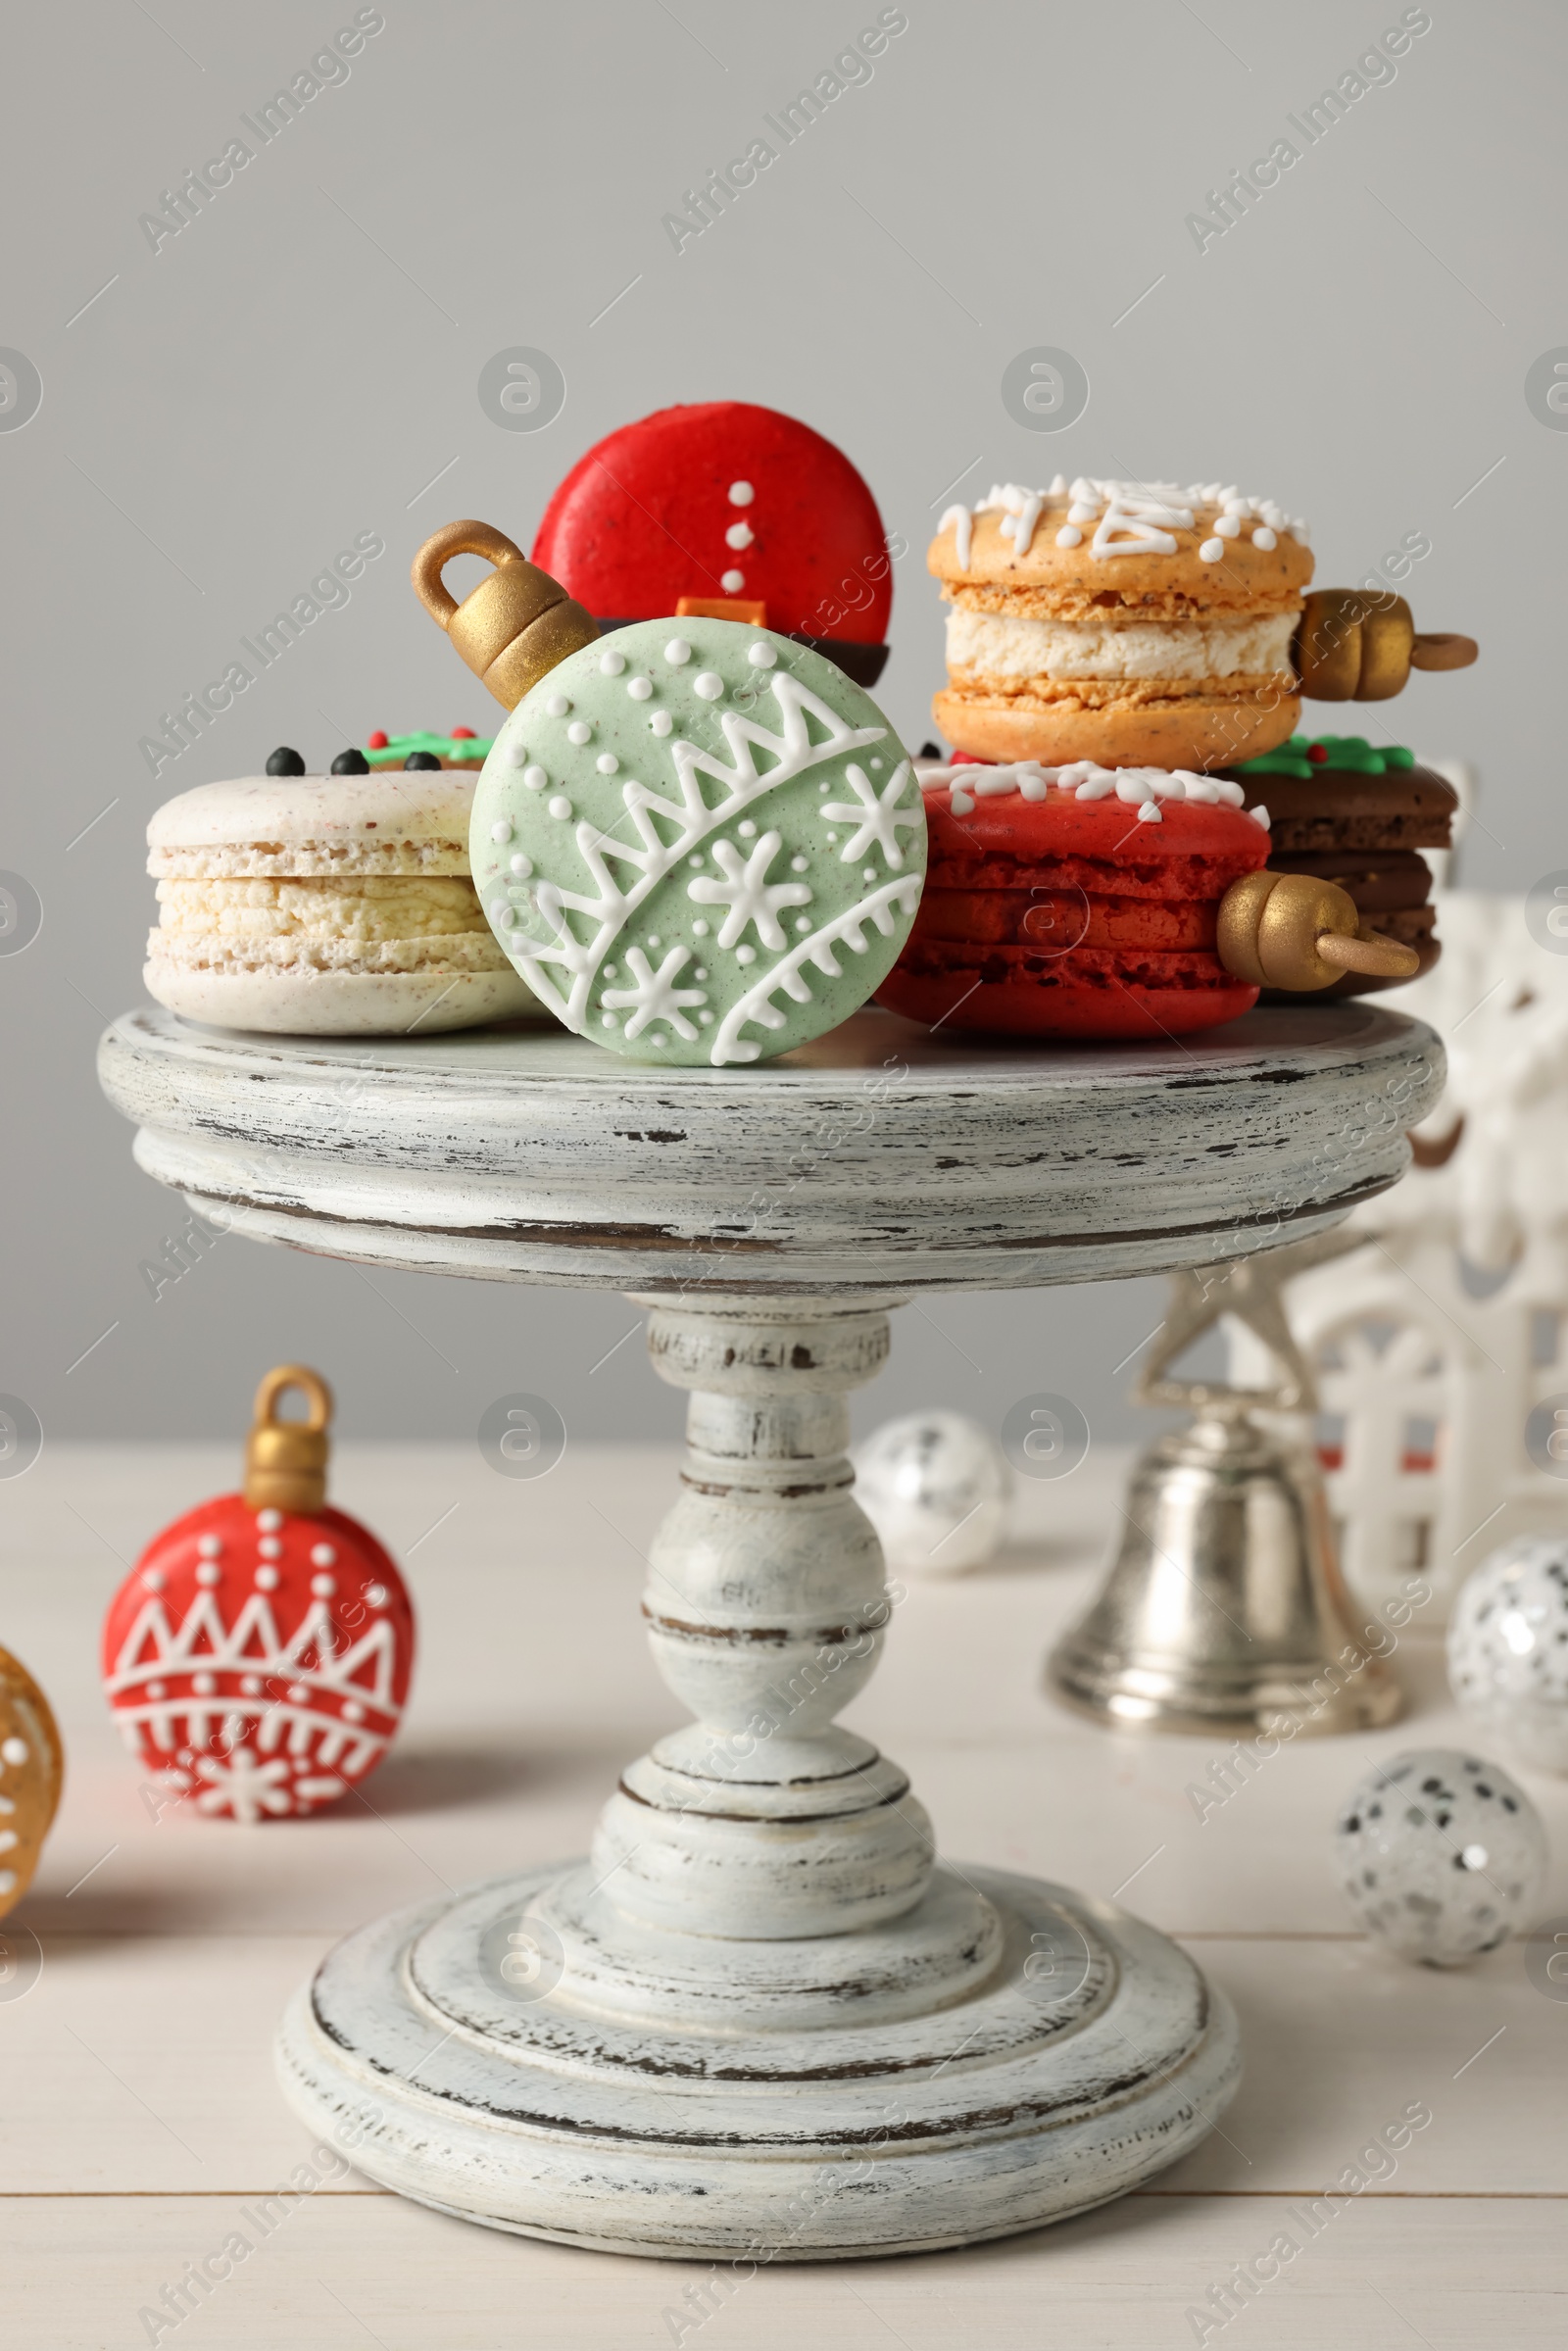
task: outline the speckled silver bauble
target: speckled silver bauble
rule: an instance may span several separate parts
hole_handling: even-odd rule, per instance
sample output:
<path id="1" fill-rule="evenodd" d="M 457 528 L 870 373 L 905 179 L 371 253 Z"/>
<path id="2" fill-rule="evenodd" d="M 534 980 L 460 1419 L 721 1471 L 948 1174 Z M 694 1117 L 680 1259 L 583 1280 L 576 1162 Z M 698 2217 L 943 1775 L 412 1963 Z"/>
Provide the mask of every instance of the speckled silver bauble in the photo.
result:
<path id="1" fill-rule="evenodd" d="M 1568 1775 L 1568 1538 L 1523 1538 L 1498 1548 L 1467 1579 L 1458 1596 L 1447 1637 L 1448 1675 L 1455 1696 L 1491 1739 L 1520 1761 L 1544 1771 Z"/>
<path id="2" fill-rule="evenodd" d="M 1545 1832 L 1531 1800 L 1504 1770 L 1463 1751 L 1435 1748 L 1406 1751 L 1366 1773 L 1347 1802 L 1336 1829 L 1336 1853 L 1346 1895 L 1364 1926 L 1403 1959 L 1438 1967 L 1458 1966 L 1498 1945 L 1516 1929 L 1529 1923 L 1543 1881 L 1546 1857 Z"/>
<path id="3" fill-rule="evenodd" d="M 874 1524 L 890 1568 L 913 1574 L 951 1575 L 983 1565 L 993 1557 L 1005 1538 L 1012 1473 L 997 1440 L 981 1424 L 954 1411 L 934 1410 L 902 1417 L 878 1429 L 855 1453 L 856 1496 Z"/>

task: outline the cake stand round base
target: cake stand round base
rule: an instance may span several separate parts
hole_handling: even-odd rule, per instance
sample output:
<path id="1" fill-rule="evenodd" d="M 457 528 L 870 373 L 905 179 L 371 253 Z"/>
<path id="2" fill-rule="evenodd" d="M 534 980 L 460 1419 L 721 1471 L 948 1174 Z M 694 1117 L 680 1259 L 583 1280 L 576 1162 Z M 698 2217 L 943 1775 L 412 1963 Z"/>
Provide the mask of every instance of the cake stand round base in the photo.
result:
<path id="1" fill-rule="evenodd" d="M 947 2246 L 1024 2231 L 1117 2197 L 1172 2162 L 1210 2131 L 1240 2081 L 1239 2039 L 1230 2007 L 1169 1939 L 1110 1906 L 1028 1878 L 939 1867 L 923 1899 L 900 1919 L 851 1935 L 760 1941 L 625 1932 L 587 1863 L 520 1873 L 375 1924 L 340 1943 L 285 2015 L 277 2055 L 286 2096 L 311 2129 L 344 2148 L 368 2178 L 443 2211 L 506 2230 L 620 2254 L 723 2261 L 731 2283 L 777 2260 L 850 2259 Z"/>

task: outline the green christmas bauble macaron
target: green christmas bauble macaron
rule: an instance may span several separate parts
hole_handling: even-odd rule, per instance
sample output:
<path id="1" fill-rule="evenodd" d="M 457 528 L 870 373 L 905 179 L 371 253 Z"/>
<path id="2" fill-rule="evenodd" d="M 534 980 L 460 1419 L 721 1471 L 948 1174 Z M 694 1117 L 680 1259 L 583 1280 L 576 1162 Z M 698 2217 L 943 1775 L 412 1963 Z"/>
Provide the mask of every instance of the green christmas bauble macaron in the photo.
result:
<path id="1" fill-rule="evenodd" d="M 782 1053 L 824 1033 L 868 1000 L 897 960 L 918 906 L 927 851 L 922 798 L 908 759 L 877 706 L 825 658 L 772 632 L 717 618 L 641 621 L 570 655 L 530 690 L 500 730 L 475 790 L 470 847 L 473 877 L 493 930 L 519 973 L 570 1029 L 638 1060 L 676 1065 L 744 1063 Z"/>

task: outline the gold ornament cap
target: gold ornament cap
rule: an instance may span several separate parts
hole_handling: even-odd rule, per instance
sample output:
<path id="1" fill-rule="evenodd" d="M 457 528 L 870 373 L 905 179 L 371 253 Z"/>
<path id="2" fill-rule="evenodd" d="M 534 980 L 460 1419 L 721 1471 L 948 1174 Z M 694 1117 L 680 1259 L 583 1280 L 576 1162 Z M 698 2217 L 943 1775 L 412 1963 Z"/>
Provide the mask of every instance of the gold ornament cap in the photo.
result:
<path id="1" fill-rule="evenodd" d="M 1414 949 L 1364 926 L 1350 895 L 1333 882 L 1263 868 L 1232 882 L 1218 906 L 1216 948 L 1225 968 L 1251 985 L 1303 993 L 1327 987 L 1347 971 L 1393 980 L 1414 978 L 1420 960 Z"/>
<path id="2" fill-rule="evenodd" d="M 269 1507 L 304 1516 L 318 1515 L 325 1505 L 329 1438 L 327 1432 L 333 1409 L 331 1391 L 318 1374 L 305 1366 L 287 1365 L 274 1368 L 262 1381 L 256 1396 L 254 1422 L 247 1441 L 243 1499 L 255 1511 Z M 281 1397 L 292 1389 L 305 1396 L 309 1409 L 304 1421 L 283 1421 L 275 1415 Z"/>
<path id="3" fill-rule="evenodd" d="M 1409 603 L 1393 592 L 1315 589 L 1305 597 L 1293 641 L 1292 658 L 1303 696 L 1320 701 L 1381 701 L 1402 692 L 1412 668 L 1432 671 L 1461 668 L 1475 662 L 1479 649 L 1474 639 L 1451 632 L 1416 632 Z"/>
<path id="4" fill-rule="evenodd" d="M 597 621 L 552 576 L 531 563 L 504 533 L 474 519 L 452 521 L 426 540 L 416 556 L 410 572 L 416 594 L 467 663 L 505 709 L 514 710 L 535 683 L 571 653 L 599 640 Z M 443 566 L 461 553 L 486 558 L 496 568 L 459 605 L 443 584 Z"/>

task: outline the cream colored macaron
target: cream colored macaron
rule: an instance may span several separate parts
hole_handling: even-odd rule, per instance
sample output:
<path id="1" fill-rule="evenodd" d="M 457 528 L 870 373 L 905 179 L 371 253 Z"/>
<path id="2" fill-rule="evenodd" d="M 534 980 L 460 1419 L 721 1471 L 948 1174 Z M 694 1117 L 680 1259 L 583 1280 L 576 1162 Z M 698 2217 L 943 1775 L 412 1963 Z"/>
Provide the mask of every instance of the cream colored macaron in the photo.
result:
<path id="1" fill-rule="evenodd" d="M 467 838 L 475 779 L 454 771 L 252 777 L 199 787 L 165 804 L 148 824 L 149 871 L 157 877 L 161 921 L 150 937 L 144 982 L 156 1001 L 185 1017 L 237 1029 L 318 1035 L 422 1035 L 526 1013 L 544 1014 L 536 999 L 508 963 L 487 924 L 470 876 Z"/>
<path id="2" fill-rule="evenodd" d="M 1058 476 L 1047 491 L 1001 484 L 974 507 L 950 507 L 927 560 L 953 609 L 948 625 L 948 686 L 932 705 L 938 723 L 957 748 L 987 759 L 1210 768 L 1257 755 L 1290 737 L 1300 714 L 1291 645 L 1313 565 L 1303 522 L 1221 484 L 1175 486 Z"/>

